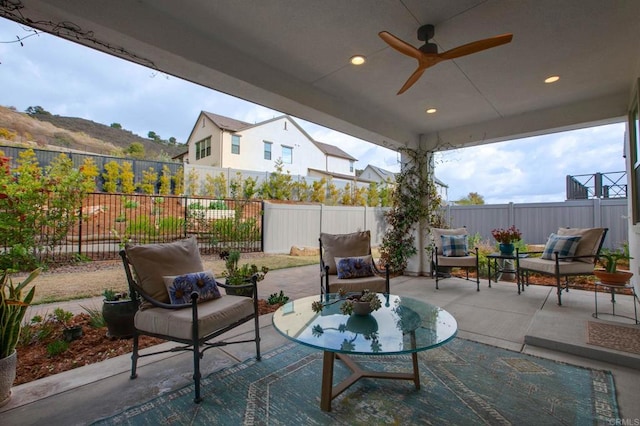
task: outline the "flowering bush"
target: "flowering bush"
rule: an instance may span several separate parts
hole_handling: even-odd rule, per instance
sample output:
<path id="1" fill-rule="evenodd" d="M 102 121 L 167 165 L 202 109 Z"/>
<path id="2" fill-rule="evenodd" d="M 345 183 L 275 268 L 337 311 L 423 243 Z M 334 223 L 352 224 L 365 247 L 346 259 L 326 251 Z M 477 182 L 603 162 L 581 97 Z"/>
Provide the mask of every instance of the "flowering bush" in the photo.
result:
<path id="1" fill-rule="evenodd" d="M 500 229 L 494 229 L 491 231 L 492 235 L 498 243 L 505 244 L 510 244 L 521 239 L 522 233 L 513 225 L 506 229 L 498 228 Z"/>

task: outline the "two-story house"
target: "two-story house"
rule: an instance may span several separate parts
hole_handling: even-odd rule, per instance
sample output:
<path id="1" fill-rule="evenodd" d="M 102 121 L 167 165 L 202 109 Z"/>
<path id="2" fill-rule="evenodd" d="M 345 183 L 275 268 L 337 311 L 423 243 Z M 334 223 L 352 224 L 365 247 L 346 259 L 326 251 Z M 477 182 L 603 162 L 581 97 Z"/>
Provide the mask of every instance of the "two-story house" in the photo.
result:
<path id="1" fill-rule="evenodd" d="M 395 173 L 392 172 L 373 165 L 367 165 L 366 167 L 358 177 L 359 180 L 377 182 L 386 182 L 395 183 Z M 434 183 L 435 183 L 437 192 L 445 203 L 448 201 L 448 186 L 443 182 L 434 176 Z"/>
<path id="2" fill-rule="evenodd" d="M 322 172 L 355 177 L 354 163 L 358 160 L 337 147 L 316 141 L 289 116 L 285 115 L 255 124 L 248 123 L 220 115 L 202 111 L 199 116 L 187 141 L 188 151 L 183 159 L 190 164 L 267 172 L 273 171 L 277 160 L 282 159 L 283 170 L 293 175 L 310 176 Z"/>

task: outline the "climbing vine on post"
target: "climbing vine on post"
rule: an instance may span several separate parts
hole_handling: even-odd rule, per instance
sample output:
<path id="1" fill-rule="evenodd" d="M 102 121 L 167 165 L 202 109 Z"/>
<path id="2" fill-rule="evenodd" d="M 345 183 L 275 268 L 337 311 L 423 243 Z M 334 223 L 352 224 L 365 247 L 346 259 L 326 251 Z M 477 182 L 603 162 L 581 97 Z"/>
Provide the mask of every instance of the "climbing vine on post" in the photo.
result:
<path id="1" fill-rule="evenodd" d="M 418 252 L 413 232 L 420 223 L 430 226 L 438 226 L 442 224 L 441 204 L 442 200 L 437 192 L 434 181 L 430 177 L 428 173 L 429 152 L 421 149 L 403 148 L 399 150 L 407 159 L 396 179 L 396 184 L 391 197 L 391 208 L 385 215 L 388 224 L 388 228 L 383 237 L 380 250 L 382 262 L 388 266 L 394 273 L 401 273 L 406 269 L 409 258 Z"/>

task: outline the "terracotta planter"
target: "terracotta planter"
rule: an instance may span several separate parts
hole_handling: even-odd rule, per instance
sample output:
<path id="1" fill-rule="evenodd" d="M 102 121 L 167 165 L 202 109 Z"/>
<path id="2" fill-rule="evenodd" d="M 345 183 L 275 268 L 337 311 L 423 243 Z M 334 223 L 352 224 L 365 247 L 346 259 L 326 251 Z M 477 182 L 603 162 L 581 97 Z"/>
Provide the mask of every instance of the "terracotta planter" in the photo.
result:
<path id="1" fill-rule="evenodd" d="M 17 363 L 17 352 L 14 350 L 12 354 L 5 358 L 0 359 L 0 407 L 6 405 L 9 401 L 11 397 L 11 388 L 15 379 Z"/>
<path id="2" fill-rule="evenodd" d="M 611 285 L 624 286 L 630 279 L 634 275 L 631 272 L 618 270 L 616 273 L 612 273 L 599 269 L 594 270 L 594 274 L 602 284 Z"/>

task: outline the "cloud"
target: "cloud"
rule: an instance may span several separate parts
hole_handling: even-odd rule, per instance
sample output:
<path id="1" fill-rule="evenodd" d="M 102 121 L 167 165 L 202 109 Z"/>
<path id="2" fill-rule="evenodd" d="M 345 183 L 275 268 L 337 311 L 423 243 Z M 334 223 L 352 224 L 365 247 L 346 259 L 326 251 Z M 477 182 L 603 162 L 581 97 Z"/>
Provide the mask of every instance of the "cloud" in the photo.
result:
<path id="1" fill-rule="evenodd" d="M 566 197 L 565 190 L 566 175 L 575 175 L 624 171 L 625 165 L 622 155 L 624 128 L 623 122 L 597 127 L 522 139 L 437 153 L 435 172 L 439 179 L 449 186 L 449 199 L 453 201 L 465 197 L 471 192 L 476 192 L 483 196 L 487 204 L 515 202 L 539 202 L 564 201 Z"/>

